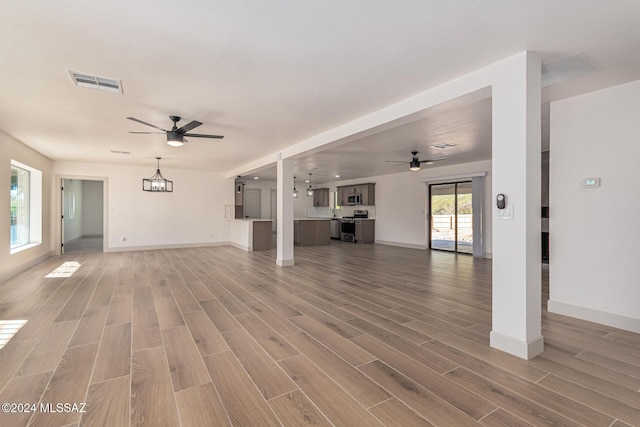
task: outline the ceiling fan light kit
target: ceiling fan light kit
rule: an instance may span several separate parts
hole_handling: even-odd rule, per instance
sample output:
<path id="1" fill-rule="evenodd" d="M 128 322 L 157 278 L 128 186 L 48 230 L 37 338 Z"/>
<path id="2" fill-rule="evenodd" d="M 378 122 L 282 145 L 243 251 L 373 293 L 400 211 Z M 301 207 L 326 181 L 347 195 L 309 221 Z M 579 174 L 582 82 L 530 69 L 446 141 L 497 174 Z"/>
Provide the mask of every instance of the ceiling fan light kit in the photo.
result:
<path id="1" fill-rule="evenodd" d="M 156 174 L 149 178 L 143 179 L 143 191 L 154 192 L 173 192 L 173 181 L 165 179 L 160 171 L 159 162 L 161 159 L 161 157 L 156 157 L 157 161 L 157 169 Z"/>
<path id="2" fill-rule="evenodd" d="M 221 135 L 197 134 L 188 132 L 202 124 L 202 123 L 194 120 L 179 128 L 177 126 L 177 122 L 181 120 L 181 117 L 172 115 L 170 118 L 173 122 L 173 126 L 171 130 L 167 130 L 154 125 L 132 117 L 126 117 L 128 119 L 154 128 L 162 132 L 130 132 L 128 133 L 145 134 L 157 134 L 166 133 L 167 144 L 174 147 L 180 147 L 187 141 L 184 136 L 202 138 L 221 139 L 225 137 Z"/>
<path id="3" fill-rule="evenodd" d="M 444 160 L 446 158 L 431 159 L 425 160 L 419 160 L 418 151 L 412 151 L 412 161 L 408 162 L 410 171 L 419 171 L 421 168 L 421 164 L 424 163 L 428 165 L 432 165 L 435 161 Z M 405 161 L 400 161 L 386 160 L 386 162 L 394 163 L 398 163 L 400 165 L 405 165 L 408 163 Z"/>

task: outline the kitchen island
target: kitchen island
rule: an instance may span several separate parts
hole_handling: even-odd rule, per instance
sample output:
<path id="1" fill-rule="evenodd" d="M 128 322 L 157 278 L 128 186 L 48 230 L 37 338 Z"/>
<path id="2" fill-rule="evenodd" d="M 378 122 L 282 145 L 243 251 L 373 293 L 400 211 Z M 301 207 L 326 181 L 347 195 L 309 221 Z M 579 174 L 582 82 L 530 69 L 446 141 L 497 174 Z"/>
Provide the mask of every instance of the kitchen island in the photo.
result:
<path id="1" fill-rule="evenodd" d="M 330 241 L 330 232 L 331 218 L 296 218 L 294 221 L 294 244 L 300 246 L 328 245 Z"/>
<path id="2" fill-rule="evenodd" d="M 246 251 L 254 251 L 271 249 L 272 231 L 272 219 L 227 219 L 227 225 L 230 231 L 230 240 L 232 245 Z"/>

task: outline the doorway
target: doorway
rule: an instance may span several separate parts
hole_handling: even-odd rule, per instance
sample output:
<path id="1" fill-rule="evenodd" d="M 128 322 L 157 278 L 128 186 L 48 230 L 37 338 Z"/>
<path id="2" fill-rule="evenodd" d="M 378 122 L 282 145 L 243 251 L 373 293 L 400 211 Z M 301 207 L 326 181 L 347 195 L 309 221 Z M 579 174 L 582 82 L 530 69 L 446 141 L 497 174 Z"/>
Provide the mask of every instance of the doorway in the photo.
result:
<path id="1" fill-rule="evenodd" d="M 277 190 L 275 189 L 271 189 L 271 211 L 272 227 L 272 231 L 273 233 L 277 233 Z"/>
<path id="2" fill-rule="evenodd" d="M 464 181 L 451 183 L 429 185 L 430 203 L 430 249 L 441 250 L 469 254 L 474 254 L 473 203 L 472 181 Z"/>
<path id="3" fill-rule="evenodd" d="M 62 179 L 61 189 L 62 193 L 61 238 L 61 253 L 70 253 L 103 252 L 104 242 L 104 206 L 104 181 L 77 179 Z"/>

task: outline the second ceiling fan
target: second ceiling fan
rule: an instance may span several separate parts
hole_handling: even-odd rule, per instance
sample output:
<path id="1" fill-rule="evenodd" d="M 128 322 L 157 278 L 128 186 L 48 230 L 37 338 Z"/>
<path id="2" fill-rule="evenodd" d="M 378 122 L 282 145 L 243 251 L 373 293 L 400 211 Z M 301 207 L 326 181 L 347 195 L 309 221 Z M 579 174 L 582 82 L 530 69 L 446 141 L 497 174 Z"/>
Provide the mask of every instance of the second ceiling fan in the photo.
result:
<path id="1" fill-rule="evenodd" d="M 428 164 L 432 164 L 436 161 L 444 160 L 447 158 L 442 158 L 423 160 L 419 160 L 418 151 L 412 151 L 412 160 L 408 162 L 406 161 L 400 161 L 386 160 L 386 162 L 402 164 L 409 164 L 411 171 L 416 171 L 420 170 L 422 163 Z"/>
<path id="2" fill-rule="evenodd" d="M 172 146 L 182 146 L 184 142 L 188 142 L 185 138 L 185 136 L 203 138 L 221 139 L 225 137 L 221 135 L 214 135 L 189 133 L 191 130 L 203 124 L 203 123 L 194 120 L 179 128 L 177 126 L 177 122 L 181 120 L 181 117 L 177 116 L 169 116 L 173 123 L 172 129 L 168 130 L 161 128 L 157 126 L 132 117 L 127 117 L 127 119 L 152 127 L 163 132 L 128 132 L 135 134 L 159 134 L 163 133 L 166 134 L 168 144 Z"/>

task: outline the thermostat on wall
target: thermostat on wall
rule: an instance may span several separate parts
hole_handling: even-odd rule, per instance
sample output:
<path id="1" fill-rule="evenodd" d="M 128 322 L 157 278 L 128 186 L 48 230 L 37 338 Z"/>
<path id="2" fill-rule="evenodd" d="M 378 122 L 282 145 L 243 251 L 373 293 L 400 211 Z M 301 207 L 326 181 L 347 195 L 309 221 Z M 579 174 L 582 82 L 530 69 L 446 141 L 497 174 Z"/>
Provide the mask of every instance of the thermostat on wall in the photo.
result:
<path id="1" fill-rule="evenodd" d="M 582 183 L 583 183 L 583 187 L 588 188 L 592 188 L 599 187 L 600 185 L 600 178 L 598 177 L 591 177 L 589 178 L 583 178 Z"/>

